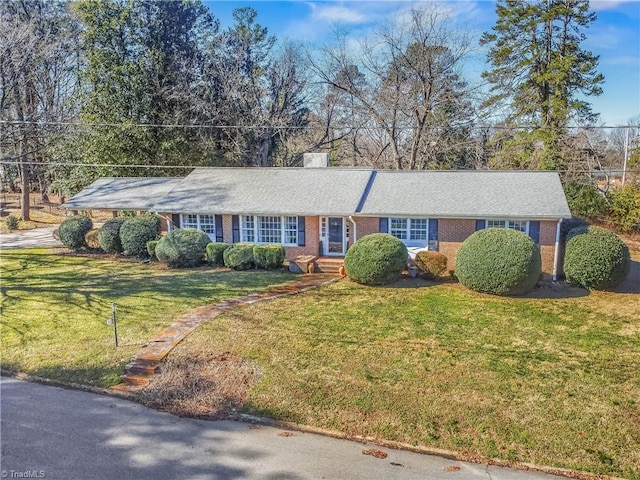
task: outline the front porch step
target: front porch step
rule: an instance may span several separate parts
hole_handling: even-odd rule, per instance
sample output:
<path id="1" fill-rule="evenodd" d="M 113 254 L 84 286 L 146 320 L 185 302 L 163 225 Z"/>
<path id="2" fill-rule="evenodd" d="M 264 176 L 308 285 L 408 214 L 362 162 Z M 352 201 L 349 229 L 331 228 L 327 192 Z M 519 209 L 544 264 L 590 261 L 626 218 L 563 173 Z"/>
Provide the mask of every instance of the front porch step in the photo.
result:
<path id="1" fill-rule="evenodd" d="M 316 259 L 314 263 L 314 271 L 320 273 L 333 273 L 338 274 L 340 269 L 344 264 L 344 258 L 322 257 Z"/>

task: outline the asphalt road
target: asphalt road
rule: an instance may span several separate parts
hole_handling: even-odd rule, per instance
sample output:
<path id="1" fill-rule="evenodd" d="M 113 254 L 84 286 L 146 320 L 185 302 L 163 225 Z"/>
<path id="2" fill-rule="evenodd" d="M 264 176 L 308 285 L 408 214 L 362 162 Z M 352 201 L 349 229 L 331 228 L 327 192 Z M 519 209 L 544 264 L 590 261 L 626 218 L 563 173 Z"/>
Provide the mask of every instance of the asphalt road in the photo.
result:
<path id="1" fill-rule="evenodd" d="M 438 457 L 388 449 L 306 433 L 292 432 L 265 426 L 258 428 L 245 423 L 232 421 L 206 421 L 182 418 L 148 409 L 138 404 L 113 397 L 21 381 L 3 376 L 0 380 L 1 414 L 1 474 L 3 478 L 34 478 L 76 480 L 109 479 L 274 479 L 400 479 L 443 480 L 547 480 L 563 478 L 542 474 L 460 462 Z M 389 454 L 384 460 L 363 454 L 363 449 L 376 448 Z"/>

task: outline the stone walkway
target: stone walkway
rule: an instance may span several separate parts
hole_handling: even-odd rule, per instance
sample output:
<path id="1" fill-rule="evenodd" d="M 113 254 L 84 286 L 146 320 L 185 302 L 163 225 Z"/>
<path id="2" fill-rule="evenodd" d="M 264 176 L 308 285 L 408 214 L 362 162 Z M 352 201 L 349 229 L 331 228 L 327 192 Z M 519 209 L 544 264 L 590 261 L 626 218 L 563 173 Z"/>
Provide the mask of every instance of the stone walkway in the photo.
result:
<path id="1" fill-rule="evenodd" d="M 274 287 L 262 292 L 225 300 L 219 303 L 201 307 L 191 311 L 184 315 L 164 330 L 137 353 L 125 368 L 126 373 L 122 378 L 123 382 L 111 388 L 126 393 L 132 393 L 148 384 L 151 376 L 158 372 L 160 362 L 169 354 L 171 350 L 187 336 L 202 324 L 234 308 L 241 306 L 289 295 L 297 294 L 338 280 L 342 278 L 333 274 L 306 274 L 293 283 Z"/>

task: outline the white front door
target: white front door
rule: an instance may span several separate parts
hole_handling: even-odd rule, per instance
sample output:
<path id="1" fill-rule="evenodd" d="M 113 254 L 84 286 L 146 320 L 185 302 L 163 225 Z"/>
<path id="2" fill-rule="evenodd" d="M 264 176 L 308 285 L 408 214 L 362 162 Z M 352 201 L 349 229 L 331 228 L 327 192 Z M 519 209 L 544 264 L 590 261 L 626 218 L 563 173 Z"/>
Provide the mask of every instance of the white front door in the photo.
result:
<path id="1" fill-rule="evenodd" d="M 320 224 L 321 237 L 323 248 L 323 255 L 330 256 L 343 256 L 345 253 L 346 241 L 344 219 L 343 217 L 321 217 L 321 226 Z"/>

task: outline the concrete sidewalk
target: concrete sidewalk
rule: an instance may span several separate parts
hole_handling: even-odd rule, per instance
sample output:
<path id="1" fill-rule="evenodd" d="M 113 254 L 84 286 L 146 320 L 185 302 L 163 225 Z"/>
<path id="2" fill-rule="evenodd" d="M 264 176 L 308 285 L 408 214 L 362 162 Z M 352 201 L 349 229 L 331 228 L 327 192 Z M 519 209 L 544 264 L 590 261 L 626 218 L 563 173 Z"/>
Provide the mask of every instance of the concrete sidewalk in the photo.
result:
<path id="1" fill-rule="evenodd" d="M 26 472 L 32 472 L 31 478 L 78 480 L 107 479 L 301 479 L 384 479 L 459 480 L 548 480 L 564 478 L 533 472 L 524 472 L 499 467 L 468 463 L 432 456 L 383 448 L 372 445 L 233 421 L 207 421 L 177 417 L 152 410 L 132 402 L 113 397 L 21 381 L 3 376 L 0 380 L 2 478 L 27 478 Z M 387 458 L 377 458 L 362 453 L 366 448 L 387 452 Z"/>
<path id="2" fill-rule="evenodd" d="M 62 243 L 57 240 L 53 237 L 53 232 L 58 226 L 52 226 L 25 230 L 15 231 L 11 233 L 0 233 L 0 249 L 5 250 L 9 249 L 30 248 L 40 248 L 63 247 Z"/>

